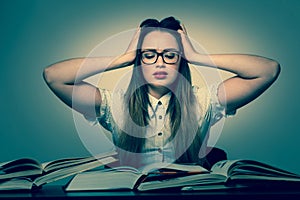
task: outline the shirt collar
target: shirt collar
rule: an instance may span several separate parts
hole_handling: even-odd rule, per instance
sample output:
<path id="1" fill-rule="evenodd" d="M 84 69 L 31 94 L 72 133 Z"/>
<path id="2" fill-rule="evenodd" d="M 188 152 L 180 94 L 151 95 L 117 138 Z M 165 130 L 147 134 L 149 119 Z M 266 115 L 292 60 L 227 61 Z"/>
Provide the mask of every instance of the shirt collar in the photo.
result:
<path id="1" fill-rule="evenodd" d="M 158 99 L 154 97 L 150 94 L 148 92 L 149 100 L 153 108 L 156 108 L 159 102 L 161 102 L 164 107 L 167 108 L 167 107 L 169 104 L 169 103 L 171 96 L 171 92 L 168 92 L 168 93 L 164 95 L 159 99 Z"/>

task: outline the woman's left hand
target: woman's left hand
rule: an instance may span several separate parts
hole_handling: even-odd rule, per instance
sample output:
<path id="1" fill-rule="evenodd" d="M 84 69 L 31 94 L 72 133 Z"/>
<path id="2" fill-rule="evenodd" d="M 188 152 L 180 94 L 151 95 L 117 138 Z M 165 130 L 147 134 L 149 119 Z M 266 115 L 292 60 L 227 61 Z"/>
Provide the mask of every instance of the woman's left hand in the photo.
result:
<path id="1" fill-rule="evenodd" d="M 181 24 L 182 30 L 178 30 L 178 32 L 181 36 L 181 39 L 183 47 L 183 56 L 188 62 L 193 64 L 194 63 L 199 63 L 199 59 L 201 56 L 194 48 L 188 36 L 185 28 L 183 24 Z"/>

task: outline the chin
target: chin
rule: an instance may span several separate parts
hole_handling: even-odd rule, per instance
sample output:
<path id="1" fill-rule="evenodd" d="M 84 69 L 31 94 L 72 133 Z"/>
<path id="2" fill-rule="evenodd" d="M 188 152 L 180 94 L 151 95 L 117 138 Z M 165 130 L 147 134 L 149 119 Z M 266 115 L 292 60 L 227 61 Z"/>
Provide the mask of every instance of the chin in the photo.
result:
<path id="1" fill-rule="evenodd" d="M 164 83 L 158 82 L 160 83 L 155 82 L 154 84 L 153 82 L 149 84 L 153 87 L 161 88 L 159 87 L 164 87 L 170 89 L 172 85 L 171 83 Z"/>

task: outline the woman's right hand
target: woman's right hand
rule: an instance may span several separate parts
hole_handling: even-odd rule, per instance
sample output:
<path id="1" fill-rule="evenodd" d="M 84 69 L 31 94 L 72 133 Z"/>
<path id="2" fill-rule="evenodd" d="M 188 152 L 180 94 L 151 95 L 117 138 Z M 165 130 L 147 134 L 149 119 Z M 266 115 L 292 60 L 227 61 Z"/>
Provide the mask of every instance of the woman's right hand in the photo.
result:
<path id="1" fill-rule="evenodd" d="M 138 28 L 134 34 L 125 52 L 121 55 L 116 58 L 114 58 L 112 63 L 107 67 L 107 70 L 109 70 L 126 67 L 132 65 L 134 62 L 136 58 L 137 47 L 139 39 L 140 33 L 140 28 Z"/>
<path id="2" fill-rule="evenodd" d="M 135 61 L 137 49 L 137 47 L 140 35 L 141 29 L 142 28 L 138 27 L 133 36 L 126 51 L 124 55 L 130 64 L 131 64 Z"/>
<path id="3" fill-rule="evenodd" d="M 101 95 L 98 89 L 94 86 L 84 81 L 86 78 L 102 72 L 120 68 L 125 67 L 131 65 L 135 61 L 137 45 L 140 32 L 140 27 L 135 33 L 126 51 L 123 55 L 117 57 L 113 56 L 104 57 L 82 58 L 78 58 L 70 59 L 58 62 L 51 65 L 44 69 L 43 76 L 47 84 L 51 89 L 54 93 L 57 96 L 67 105 L 72 108 L 87 116 L 95 116 L 95 107 L 99 110 L 98 108 L 101 103 Z"/>

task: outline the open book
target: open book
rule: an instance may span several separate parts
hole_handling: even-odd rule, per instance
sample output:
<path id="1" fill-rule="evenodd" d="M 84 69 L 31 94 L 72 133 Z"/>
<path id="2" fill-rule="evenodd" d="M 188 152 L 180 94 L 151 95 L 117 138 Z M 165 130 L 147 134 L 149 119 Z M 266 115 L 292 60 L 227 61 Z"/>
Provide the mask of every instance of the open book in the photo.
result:
<path id="1" fill-rule="evenodd" d="M 131 190 L 135 189 L 142 190 L 143 184 L 153 182 L 160 180 L 160 181 L 168 179 L 174 179 L 178 177 L 186 176 L 194 174 L 205 174 L 209 173 L 207 170 L 199 165 L 183 164 L 178 164 L 174 163 L 170 164 L 162 163 L 154 163 L 139 169 L 136 169 L 132 167 L 124 166 L 109 169 L 99 170 L 92 170 L 82 173 L 78 174 L 66 185 L 65 190 L 68 191 L 82 191 L 105 190 Z M 150 189 L 156 189 L 155 187 Z M 155 185 L 152 186 L 156 187 Z"/>
<path id="2" fill-rule="evenodd" d="M 166 163 L 154 163 L 139 169 L 133 168 L 134 167 L 123 166 L 101 170 L 92 170 L 82 173 L 78 174 L 66 185 L 65 190 L 68 191 L 81 191 L 104 190 L 131 190 L 136 189 L 141 186 L 144 182 L 160 180 L 167 178 L 174 178 L 179 176 L 183 176 L 189 174 L 196 174 L 207 173 L 206 169 L 198 165 L 180 164 L 176 164 L 174 163 L 166 165 Z"/>
<path id="3" fill-rule="evenodd" d="M 267 182 L 270 183 L 278 183 L 287 182 L 300 183 L 300 175 L 295 174 L 257 161 L 249 160 L 224 160 L 215 164 L 210 171 L 199 166 L 172 164 L 159 169 L 147 171 L 139 171 L 125 168 L 106 170 L 89 171 L 78 174 L 66 185 L 65 190 L 68 191 L 79 191 L 102 190 L 129 189 L 134 189 L 138 191 L 144 191 L 169 188 L 178 188 L 187 191 L 192 190 L 213 189 L 239 187 L 248 187 Z"/>
<path id="4" fill-rule="evenodd" d="M 16 190 L 23 189 L 30 190 L 34 188 L 37 188 L 43 185 L 75 174 L 111 163 L 118 160 L 112 156 L 118 154 L 114 151 L 104 153 L 96 156 L 75 158 L 69 158 L 56 160 L 49 162 L 41 163 L 34 159 L 30 158 L 23 158 L 7 162 L 0 163 L 0 190 Z"/>

